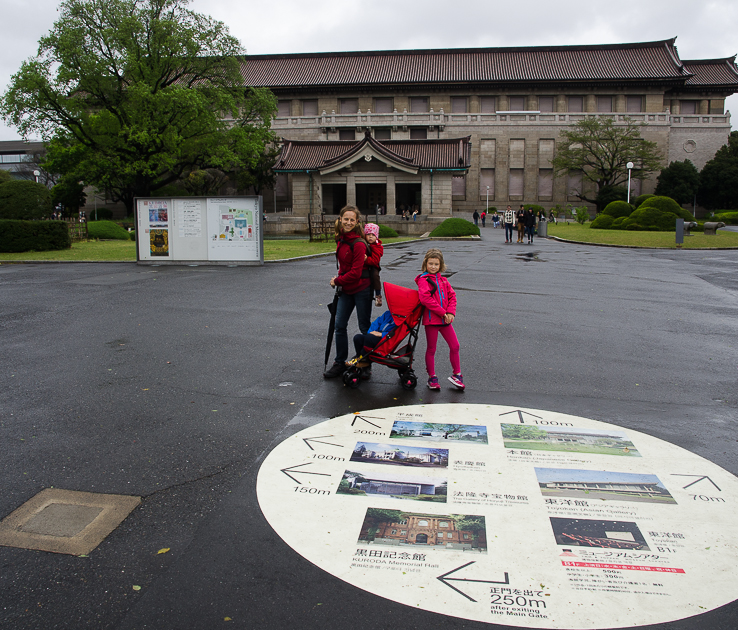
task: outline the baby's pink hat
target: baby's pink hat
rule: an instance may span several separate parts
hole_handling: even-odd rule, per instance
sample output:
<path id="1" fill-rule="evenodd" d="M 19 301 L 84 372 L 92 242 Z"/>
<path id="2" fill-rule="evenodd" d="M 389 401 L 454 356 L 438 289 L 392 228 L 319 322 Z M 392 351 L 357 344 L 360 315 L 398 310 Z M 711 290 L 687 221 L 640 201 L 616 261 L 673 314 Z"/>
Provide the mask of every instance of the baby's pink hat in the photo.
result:
<path id="1" fill-rule="evenodd" d="M 367 234 L 372 234 L 378 238 L 379 234 L 379 227 L 377 224 L 373 223 L 367 223 L 364 227 L 364 233 Z"/>

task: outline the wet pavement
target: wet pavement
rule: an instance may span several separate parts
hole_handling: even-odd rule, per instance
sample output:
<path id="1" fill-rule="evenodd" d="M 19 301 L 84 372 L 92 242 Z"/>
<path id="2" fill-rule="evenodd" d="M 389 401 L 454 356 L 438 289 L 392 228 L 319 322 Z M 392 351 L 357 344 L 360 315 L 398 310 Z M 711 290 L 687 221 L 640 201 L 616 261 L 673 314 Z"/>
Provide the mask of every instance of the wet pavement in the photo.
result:
<path id="1" fill-rule="evenodd" d="M 263 519 L 256 499 L 255 480 L 261 462 L 274 446 L 303 428 L 348 412 L 402 405 L 468 402 L 545 409 L 590 418 L 637 430 L 688 449 L 737 475 L 738 415 L 738 251 L 667 251 L 602 248 L 537 239 L 532 245 L 504 244 L 504 231 L 486 228 L 481 242 L 440 242 L 460 304 L 456 321 L 466 390 L 462 395 L 446 382 L 438 394 L 424 388 L 422 340 L 417 358 L 418 389 L 403 391 L 395 372 L 376 366 L 372 380 L 354 391 L 322 376 L 328 303 L 332 297 L 328 281 L 336 267 L 331 257 L 255 267 L 141 267 L 129 264 L 0 265 L 0 363 L 3 371 L 0 407 L 0 519 L 46 488 L 142 497 L 142 503 L 86 558 L 0 546 L 0 629 L 81 629 L 339 628 L 480 628 L 501 627 L 418 610 L 366 593 L 318 569 L 287 546 Z M 428 243 L 414 242 L 385 249 L 382 279 L 411 287 Z M 648 628 L 734 630 L 738 625 L 738 603 L 699 616 Z M 436 365 L 445 369 L 442 343 Z"/>

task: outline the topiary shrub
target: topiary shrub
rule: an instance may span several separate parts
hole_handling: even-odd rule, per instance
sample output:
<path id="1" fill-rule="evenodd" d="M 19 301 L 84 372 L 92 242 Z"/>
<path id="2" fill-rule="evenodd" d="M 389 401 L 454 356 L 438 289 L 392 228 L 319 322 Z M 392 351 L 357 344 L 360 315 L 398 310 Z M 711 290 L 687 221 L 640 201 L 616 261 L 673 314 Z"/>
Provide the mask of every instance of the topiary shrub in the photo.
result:
<path id="1" fill-rule="evenodd" d="M 398 236 L 397 232 L 389 226 L 380 224 L 379 227 L 379 239 L 386 238 L 393 238 Z"/>
<path id="2" fill-rule="evenodd" d="M 480 228 L 468 220 L 460 218 L 449 218 L 444 221 L 431 232 L 430 237 L 447 237 L 480 236 Z"/>
<path id="3" fill-rule="evenodd" d="M 0 184 L 0 219 L 19 220 L 38 220 L 49 216 L 52 211 L 52 207 L 50 191 L 42 184 L 27 180 L 11 180 Z"/>
<path id="4" fill-rule="evenodd" d="M 130 233 L 112 221 L 101 221 L 99 220 L 88 223 L 88 238 L 112 240 L 130 240 Z"/>
<path id="5" fill-rule="evenodd" d="M 643 194 L 641 195 L 640 195 L 632 202 L 636 209 L 641 205 L 648 199 L 654 197 L 654 195 L 652 194 Z"/>
<path id="6" fill-rule="evenodd" d="M 615 218 L 612 224 L 612 229 L 623 229 L 623 222 L 628 218 L 626 217 L 617 217 L 619 218 Z"/>
<path id="7" fill-rule="evenodd" d="M 628 192 L 626 187 L 622 186 L 618 186 L 604 185 L 599 191 L 595 199 L 597 210 L 600 211 L 606 207 L 611 202 L 619 200 L 627 200 Z"/>
<path id="8" fill-rule="evenodd" d="M 112 220 L 113 216 L 113 211 L 109 209 L 105 208 L 98 208 L 95 210 L 91 210 L 87 213 L 89 214 L 88 221 L 108 221 Z"/>
<path id="9" fill-rule="evenodd" d="M 714 220 L 717 221 L 732 225 L 738 225 L 738 212 L 720 212 L 715 214 L 714 215 Z"/>
<path id="10" fill-rule="evenodd" d="M 590 225 L 590 229 L 611 229 L 614 221 L 613 217 L 603 212 L 594 219 Z"/>
<path id="11" fill-rule="evenodd" d="M 602 212 L 602 214 L 611 216 L 613 219 L 621 217 L 627 217 L 633 212 L 634 208 L 633 206 L 625 201 L 618 200 L 610 203 L 606 206 Z"/>
<path id="12" fill-rule="evenodd" d="M 676 201 L 669 197 L 661 196 L 652 196 L 643 202 L 639 208 L 640 209 L 647 207 L 655 208 L 663 212 L 671 213 L 688 221 L 694 221 L 694 218 L 690 212 L 682 208 Z"/>
<path id="13" fill-rule="evenodd" d="M 644 204 L 623 221 L 624 228 L 630 230 L 657 231 L 675 231 L 677 215 L 671 212 L 665 212 L 655 207 L 649 207 Z"/>
<path id="14" fill-rule="evenodd" d="M 71 248 L 72 243 L 67 224 L 62 221 L 36 221 L 0 220 L 0 252 L 52 251 Z"/>

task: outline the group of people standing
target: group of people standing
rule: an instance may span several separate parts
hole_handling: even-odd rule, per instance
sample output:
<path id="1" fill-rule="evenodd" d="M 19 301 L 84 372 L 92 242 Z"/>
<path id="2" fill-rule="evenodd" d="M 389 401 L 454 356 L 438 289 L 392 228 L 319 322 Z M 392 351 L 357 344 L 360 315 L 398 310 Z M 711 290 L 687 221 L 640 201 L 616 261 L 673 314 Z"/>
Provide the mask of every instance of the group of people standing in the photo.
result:
<path id="1" fill-rule="evenodd" d="M 532 245 L 537 223 L 541 220 L 545 221 L 545 215 L 540 211 L 538 216 L 534 210 L 526 207 L 522 204 L 517 212 L 513 211 L 511 206 L 508 205 L 503 216 L 503 221 L 505 229 L 505 243 L 513 243 L 513 230 L 517 227 L 517 243 L 523 243 L 525 238 L 527 238 L 527 243 Z"/>
<path id="2" fill-rule="evenodd" d="M 333 363 L 323 374 L 325 378 L 336 378 L 344 373 L 348 356 L 348 325 L 351 314 L 356 310 L 360 333 L 353 338 L 357 355 L 361 354 L 365 346 L 375 347 L 381 339 L 396 327 L 388 310 L 371 323 L 372 301 L 378 306 L 382 305 L 380 270 L 380 262 L 384 250 L 379 235 L 379 226 L 372 223 L 362 224 L 360 211 L 354 206 L 346 206 L 341 210 L 335 226 L 337 274 L 330 279 L 329 284 L 339 292 L 335 318 L 335 341 L 336 355 Z M 457 389 L 464 390 L 464 385 L 460 365 L 458 339 L 452 325 L 456 314 L 456 294 L 447 279 L 440 274 L 446 269 L 442 252 L 437 249 L 429 249 L 424 258 L 420 274 L 416 278 L 420 301 L 425 308 L 422 321 L 425 328 L 427 344 L 425 357 L 428 376 L 428 386 L 432 391 L 441 389 L 435 371 L 435 355 L 439 333 L 449 346 L 453 374 L 448 378 Z M 371 363 L 362 369 L 361 378 L 365 380 L 371 377 Z"/>

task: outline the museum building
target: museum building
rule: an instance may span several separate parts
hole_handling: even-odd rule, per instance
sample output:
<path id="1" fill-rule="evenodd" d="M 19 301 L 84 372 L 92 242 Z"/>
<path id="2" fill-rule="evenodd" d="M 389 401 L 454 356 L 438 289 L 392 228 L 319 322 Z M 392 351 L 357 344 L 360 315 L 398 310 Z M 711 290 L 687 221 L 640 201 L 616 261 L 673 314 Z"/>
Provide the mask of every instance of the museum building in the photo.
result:
<path id="1" fill-rule="evenodd" d="M 384 522 L 377 525 L 364 524 L 359 539 L 364 540 L 372 539 L 376 543 L 390 544 L 431 545 L 455 548 L 477 548 L 481 550 L 486 550 L 486 534 L 484 529 L 479 530 L 475 541 L 474 532 L 457 529 L 454 520 L 445 517 L 423 514 L 407 514 L 397 522 Z M 370 536 L 370 529 L 379 528 Z"/>
<path id="2" fill-rule="evenodd" d="M 738 71 L 734 57 L 706 60 L 680 60 L 674 39 L 630 44 L 258 55 L 243 57 L 242 74 L 245 85 L 270 88 L 278 98 L 278 113 L 272 127 L 284 141 L 275 168 L 277 175 L 276 189 L 265 193 L 265 209 L 299 217 L 320 213 L 335 214 L 344 204 L 356 204 L 365 213 L 384 207 L 391 216 L 402 208 L 418 209 L 424 216 L 445 217 L 455 213 L 469 214 L 488 203 L 502 209 L 508 204 L 535 203 L 547 208 L 565 204 L 582 205 L 575 194 L 589 186 L 580 172 L 555 175 L 551 163 L 562 131 L 587 117 L 607 117 L 622 125 L 627 117 L 646 125 L 641 131 L 642 138 L 656 142 L 667 163 L 690 159 L 699 170 L 726 141 L 730 132 L 730 114 L 725 111 L 725 98 L 738 91 Z M 631 182 L 632 195 L 654 191 L 655 177 Z"/>

